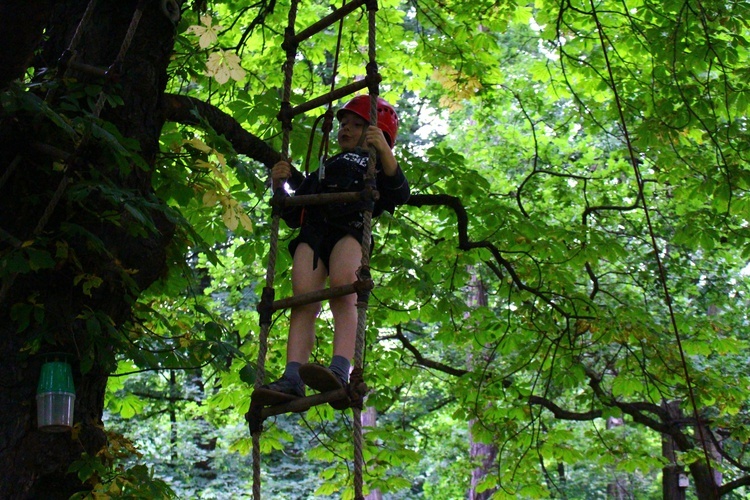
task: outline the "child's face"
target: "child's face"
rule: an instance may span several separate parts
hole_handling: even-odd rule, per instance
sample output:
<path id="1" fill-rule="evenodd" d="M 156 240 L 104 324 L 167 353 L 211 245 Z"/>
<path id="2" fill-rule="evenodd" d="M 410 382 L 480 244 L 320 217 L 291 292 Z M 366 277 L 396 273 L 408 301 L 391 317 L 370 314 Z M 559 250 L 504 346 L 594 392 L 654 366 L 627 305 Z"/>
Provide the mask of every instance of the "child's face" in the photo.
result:
<path id="1" fill-rule="evenodd" d="M 354 113 L 350 112 L 344 112 L 341 116 L 337 138 L 339 146 L 343 151 L 353 150 L 357 146 L 366 126 L 369 123 Z"/>

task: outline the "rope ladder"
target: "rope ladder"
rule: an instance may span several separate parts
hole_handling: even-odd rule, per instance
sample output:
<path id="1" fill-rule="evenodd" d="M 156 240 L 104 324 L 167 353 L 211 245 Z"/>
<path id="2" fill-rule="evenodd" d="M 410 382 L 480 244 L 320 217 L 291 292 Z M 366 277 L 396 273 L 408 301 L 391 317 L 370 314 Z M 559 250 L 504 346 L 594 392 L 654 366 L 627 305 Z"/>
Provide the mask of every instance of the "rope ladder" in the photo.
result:
<path id="1" fill-rule="evenodd" d="M 364 188 L 361 192 L 329 193 L 285 197 L 281 187 L 274 193 L 271 200 L 272 211 L 271 234 L 265 284 L 258 307 L 260 328 L 257 373 L 254 387 L 258 390 L 266 381 L 265 363 L 268 351 L 268 339 L 273 313 L 280 310 L 351 294 L 357 293 L 357 329 L 353 367 L 348 386 L 331 392 L 316 394 L 269 407 L 253 398 L 246 416 L 252 437 L 253 449 L 253 500 L 261 500 L 261 472 L 260 439 L 263 423 L 268 417 L 285 413 L 301 413 L 315 406 L 335 401 L 346 400 L 353 411 L 352 425 L 355 499 L 363 500 L 363 435 L 361 413 L 367 388 L 363 380 L 363 369 L 368 300 L 374 285 L 370 275 L 370 253 L 373 205 L 378 196 L 375 180 L 376 172 L 376 151 L 370 146 Z M 378 8 L 376 0 L 353 0 L 297 34 L 294 30 L 299 0 L 292 0 L 283 44 L 286 54 L 281 108 L 278 118 L 282 125 L 281 157 L 288 161 L 289 140 L 293 117 L 324 105 L 330 106 L 332 102 L 366 88 L 370 97 L 370 124 L 377 124 L 377 99 L 381 77 L 378 72 L 375 54 L 375 15 Z M 364 211 L 361 265 L 357 272 L 357 280 L 351 284 L 275 300 L 274 284 L 281 213 L 284 207 L 364 201 L 367 207 Z M 362 6 L 366 6 L 368 17 L 368 60 L 366 78 L 335 89 L 335 69 L 331 91 L 292 108 L 290 104 L 293 70 L 299 44 L 337 22 L 342 22 L 345 17 Z M 341 29 L 338 42 L 336 59 L 340 48 Z"/>

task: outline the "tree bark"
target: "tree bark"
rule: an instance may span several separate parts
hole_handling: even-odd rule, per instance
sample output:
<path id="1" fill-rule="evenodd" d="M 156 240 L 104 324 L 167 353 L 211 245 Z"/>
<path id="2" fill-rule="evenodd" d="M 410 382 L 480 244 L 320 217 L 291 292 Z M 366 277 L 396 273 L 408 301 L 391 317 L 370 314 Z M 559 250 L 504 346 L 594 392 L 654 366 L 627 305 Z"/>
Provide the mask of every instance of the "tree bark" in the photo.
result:
<path id="1" fill-rule="evenodd" d="M 612 500 L 624 500 L 632 497 L 628 490 L 626 481 L 617 475 L 615 470 L 613 470 L 613 481 L 607 485 L 607 499 Z M 607 429 L 610 429 L 624 425 L 624 420 L 621 418 L 609 417 L 607 420 Z"/>
<path id="2" fill-rule="evenodd" d="M 679 486 L 680 479 L 685 473 L 684 468 L 677 463 L 676 445 L 673 439 L 667 435 L 662 435 L 662 456 L 670 462 L 662 470 L 662 491 L 664 500 L 685 500 L 686 489 Z M 679 419 L 682 415 L 679 405 L 679 401 L 665 402 L 662 403 L 670 417 L 674 419 Z"/>
<path id="3" fill-rule="evenodd" d="M 473 426 L 478 424 L 477 419 L 472 419 L 469 423 L 469 450 L 472 463 L 479 463 L 472 471 L 470 487 L 468 496 L 470 500 L 488 500 L 497 489 L 493 487 L 478 493 L 477 488 L 486 476 L 492 473 L 492 468 L 498 451 L 495 443 L 485 443 L 476 441 L 472 430 Z M 467 302 L 470 307 L 478 307 L 487 305 L 487 293 L 483 283 L 476 275 L 474 269 L 469 269 L 472 274 L 471 285 L 472 290 L 468 293 Z M 470 352 L 467 363 L 470 370 L 474 363 L 474 359 Z"/>
<path id="4" fill-rule="evenodd" d="M 0 3 L 0 31 L 5 38 L 6 42 L 5 46 L 13 50 L 0 50 L 0 90 L 5 89 L 11 81 L 22 77 L 30 65 L 35 50 L 41 41 L 45 26 L 49 21 L 53 4 L 52 0 L 35 1 L 31 0 L 5 0 Z"/>
<path id="5" fill-rule="evenodd" d="M 86 191 L 81 188 L 103 183 L 152 201 L 151 169 L 132 165 L 128 169 L 112 161 L 111 152 L 91 138 L 76 144 L 54 122 L 21 110 L 0 109 L 0 243 L 4 257 L 13 252 L 27 259 L 31 249 L 54 257 L 55 267 L 43 266 L 35 270 L 17 268 L 4 271 L 0 299 L 0 400 L 0 467 L 4 474 L 0 486 L 0 498 L 66 498 L 84 488 L 75 474 L 68 474 L 68 467 L 85 452 L 93 456 L 107 444 L 101 424 L 107 376 L 115 367 L 114 347 L 121 339 L 115 329 L 129 319 L 136 296 L 163 273 L 166 265 L 165 247 L 172 237 L 173 226 L 158 209 L 149 214 L 156 229 L 145 232 L 132 231 L 138 224 L 123 206 L 94 188 Z M 166 69 L 174 41 L 174 28 L 155 2 L 144 2 L 143 16 L 123 62 L 117 89 L 125 104 L 114 109 L 105 108 L 101 118 L 114 124 L 122 135 L 138 142 L 140 155 L 147 166 L 154 165 L 161 125 L 160 101 L 167 80 Z M 0 88 L 24 74 L 36 49 L 36 77 L 54 71 L 89 1 L 70 0 L 57 2 L 3 2 L 0 7 L 4 37 L 15 42 L 0 49 L 3 72 Z M 65 352 L 72 361 L 76 394 L 74 417 L 76 437 L 72 439 L 70 433 L 46 434 L 36 430 L 36 386 L 44 352 Z M 84 27 L 77 51 L 80 62 L 106 69 L 116 58 L 138 2 L 99 2 L 90 23 Z M 103 283 L 86 292 L 75 279 L 83 274 L 99 277 Z M 110 223 L 99 215 L 108 212 L 117 215 L 119 224 Z M 73 74 L 82 85 L 93 80 L 91 74 Z M 46 94 L 49 108 L 55 110 L 56 100 Z M 63 85 L 57 93 L 58 99 L 68 92 Z M 44 31 L 44 46 L 37 46 Z M 65 173 L 55 165 L 65 165 Z"/>
<path id="6" fill-rule="evenodd" d="M 361 413 L 361 417 L 362 423 L 363 428 L 374 427 L 377 425 L 377 411 L 375 407 L 371 406 L 367 406 L 365 410 Z M 365 496 L 365 500 L 383 500 L 382 492 L 376 488 L 369 491 L 369 493 Z"/>

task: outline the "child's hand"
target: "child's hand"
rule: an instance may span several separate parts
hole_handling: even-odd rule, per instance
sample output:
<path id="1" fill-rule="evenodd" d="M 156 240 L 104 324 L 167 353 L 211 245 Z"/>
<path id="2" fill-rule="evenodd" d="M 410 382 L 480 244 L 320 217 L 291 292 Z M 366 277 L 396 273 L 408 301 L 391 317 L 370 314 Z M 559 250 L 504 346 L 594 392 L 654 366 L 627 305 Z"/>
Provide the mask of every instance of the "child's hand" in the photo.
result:
<path id="1" fill-rule="evenodd" d="M 396 174 L 398 167 L 397 162 L 393 154 L 393 152 L 386 139 L 383 132 L 380 128 L 373 126 L 369 126 L 366 132 L 365 141 L 368 146 L 373 146 L 377 153 L 385 174 L 388 176 L 392 176 Z"/>
<path id="2" fill-rule="evenodd" d="M 379 155 L 383 155 L 386 151 L 390 152 L 391 149 L 384 135 L 383 131 L 379 128 L 375 126 L 368 126 L 365 137 L 365 141 L 368 146 L 373 146 Z"/>
<path id="3" fill-rule="evenodd" d="M 273 188 L 276 189 L 283 186 L 284 182 L 291 176 L 291 165 L 287 162 L 282 160 L 276 163 L 272 168 L 271 172 L 271 176 L 273 183 Z"/>

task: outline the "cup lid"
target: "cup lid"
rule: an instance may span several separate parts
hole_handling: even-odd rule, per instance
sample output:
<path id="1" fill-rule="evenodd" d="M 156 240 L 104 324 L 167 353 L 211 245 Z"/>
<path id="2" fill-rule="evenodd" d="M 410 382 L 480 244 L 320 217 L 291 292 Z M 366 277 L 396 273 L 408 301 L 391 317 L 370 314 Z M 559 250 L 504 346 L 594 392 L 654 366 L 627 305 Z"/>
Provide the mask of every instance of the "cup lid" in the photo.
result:
<path id="1" fill-rule="evenodd" d="M 64 361 L 48 361 L 42 365 L 37 392 L 38 393 L 60 392 L 75 393 L 72 374 L 72 370 L 70 364 Z"/>

